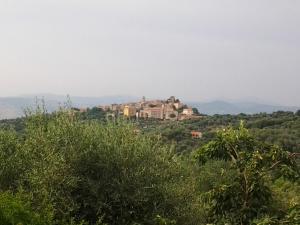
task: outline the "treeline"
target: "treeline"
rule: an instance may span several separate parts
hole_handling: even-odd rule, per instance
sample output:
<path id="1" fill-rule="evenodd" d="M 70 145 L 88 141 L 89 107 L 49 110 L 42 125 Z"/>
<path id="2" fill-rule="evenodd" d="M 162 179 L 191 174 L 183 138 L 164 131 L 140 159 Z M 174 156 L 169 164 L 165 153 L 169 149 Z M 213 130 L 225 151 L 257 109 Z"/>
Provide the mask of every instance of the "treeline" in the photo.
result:
<path id="1" fill-rule="evenodd" d="M 85 120 L 78 114 L 66 109 L 52 114 L 47 114 L 40 109 L 21 120 L 23 128 L 17 132 L 9 124 L 0 129 L 0 224 L 11 225 L 17 224 L 44 225 L 50 224 L 65 225 L 105 225 L 178 225 L 239 224 L 243 225 L 292 224 L 300 224 L 300 200 L 299 169 L 296 161 L 297 155 L 285 150 L 278 146 L 263 142 L 256 138 L 240 123 L 233 126 L 217 132 L 208 142 L 183 155 L 178 153 L 176 147 L 165 140 L 161 134 L 148 132 L 137 132 L 137 124 L 119 120 L 101 122 L 97 119 Z M 187 126 L 191 126 L 193 122 L 183 122 Z M 143 124 L 146 130 L 151 126 Z"/>
<path id="2" fill-rule="evenodd" d="M 139 131 L 143 133 L 160 135 L 163 141 L 168 144 L 173 145 L 177 153 L 182 154 L 188 154 L 203 145 L 214 139 L 218 131 L 229 126 L 238 127 L 241 120 L 245 122 L 245 126 L 251 133 L 254 137 L 261 141 L 271 144 L 275 144 L 291 152 L 300 152 L 300 110 L 295 113 L 280 111 L 269 114 L 263 113 L 251 115 L 244 114 L 234 115 L 224 115 L 204 116 L 200 119 L 196 120 L 174 121 L 164 121 L 152 119 L 142 120 L 144 119 L 135 120 L 131 120 Z M 95 106 L 94 108 L 89 108 L 84 112 L 79 112 L 79 109 L 75 109 L 73 108 L 79 120 L 88 121 L 95 121 L 103 123 L 107 123 L 107 120 L 116 119 L 109 117 L 110 113 L 105 112 Z M 25 129 L 25 118 L 16 118 L 18 119 L 4 120 L 0 120 L 0 128 L 8 129 L 8 128 L 16 130 L 17 133 L 21 134 Z M 201 139 L 194 139 L 191 135 L 191 131 L 199 131 L 203 134 Z"/>
<path id="3" fill-rule="evenodd" d="M 251 115 L 242 114 L 236 115 L 223 115 L 205 116 L 198 120 L 191 120 L 170 122 L 160 121 L 140 121 L 137 123 L 142 131 L 146 133 L 153 133 L 160 134 L 166 143 L 173 144 L 178 153 L 185 153 L 189 154 L 192 151 L 214 139 L 216 136 L 218 131 L 230 126 L 237 128 L 242 120 L 245 122 L 245 126 L 251 133 L 254 137 L 261 141 L 278 145 L 287 150 L 293 152 L 300 152 L 300 111 L 296 112 L 297 113 L 280 111 L 269 114 L 263 113 Z M 198 131 L 202 132 L 202 139 L 193 139 L 191 136 L 191 131 Z"/>

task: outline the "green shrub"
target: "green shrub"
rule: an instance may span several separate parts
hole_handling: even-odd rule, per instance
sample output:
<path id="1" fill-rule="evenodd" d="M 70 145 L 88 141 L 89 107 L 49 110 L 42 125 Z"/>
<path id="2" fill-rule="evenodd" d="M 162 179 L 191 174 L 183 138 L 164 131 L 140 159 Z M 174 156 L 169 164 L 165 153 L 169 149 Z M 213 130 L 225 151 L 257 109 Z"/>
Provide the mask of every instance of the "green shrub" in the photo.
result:
<path id="1" fill-rule="evenodd" d="M 15 224 L 22 225 L 48 225 L 52 224 L 52 221 L 51 214 L 45 215 L 42 216 L 38 214 L 33 210 L 28 202 L 23 200 L 20 196 L 11 194 L 12 193 L 6 192 L 2 192 L 4 193 L 0 193 L 0 224 L 3 225 L 17 225 Z"/>

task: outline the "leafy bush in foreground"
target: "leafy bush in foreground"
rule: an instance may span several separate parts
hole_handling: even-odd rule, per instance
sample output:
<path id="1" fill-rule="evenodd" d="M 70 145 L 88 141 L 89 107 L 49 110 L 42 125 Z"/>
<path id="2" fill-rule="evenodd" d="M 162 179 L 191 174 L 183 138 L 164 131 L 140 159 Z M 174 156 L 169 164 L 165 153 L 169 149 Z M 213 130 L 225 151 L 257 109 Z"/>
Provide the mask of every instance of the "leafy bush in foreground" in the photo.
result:
<path id="1" fill-rule="evenodd" d="M 61 111 L 51 115 L 41 112 L 28 116 L 26 124 L 26 130 L 21 138 L 9 133 L 4 134 L 9 138 L 1 138 L 0 147 L 6 155 L 1 158 L 3 163 L 12 157 L 14 165 L 7 163 L 8 169 L 4 169 L 5 173 L 1 173 L 0 179 L 7 180 L 4 189 L 12 190 L 10 184 L 16 183 L 26 192 L 33 196 L 31 204 L 34 210 L 40 213 L 53 208 L 54 222 L 58 224 L 84 221 L 89 224 L 96 224 L 100 219 L 102 223 L 113 224 L 153 224 L 160 218 L 165 221 L 175 221 L 179 223 L 194 224 L 198 221 L 196 210 L 196 199 L 193 195 L 194 191 L 194 180 L 188 167 L 184 167 L 180 159 L 174 155 L 169 147 L 163 145 L 157 138 L 136 134 L 132 126 L 121 121 L 104 125 L 94 122 L 89 123 L 80 121 L 70 112 Z M 8 179 L 13 176 L 14 182 Z"/>
<path id="2" fill-rule="evenodd" d="M 218 133 L 217 137 L 194 153 L 197 160 L 191 160 L 190 155 L 178 156 L 172 146 L 167 145 L 157 135 L 146 135 L 136 132 L 134 125 L 121 121 L 102 123 L 98 121 L 81 121 L 73 111 L 63 110 L 49 115 L 38 108 L 36 112 L 27 116 L 25 130 L 19 135 L 13 130 L 0 130 L 0 225 L 24 224 L 35 225 L 43 224 L 70 225 L 179 225 L 236 224 L 246 225 L 251 224 L 263 225 L 268 224 L 299 224 L 299 171 L 292 155 L 279 147 L 259 142 L 242 126 L 238 129 L 230 128 Z"/>
<path id="3" fill-rule="evenodd" d="M 7 192 L 3 192 L 5 193 L 0 193 L 0 224 L 7 225 L 16 225 L 14 224 L 23 225 L 21 224 L 28 225 L 50 225 L 51 223 L 52 217 L 51 219 L 51 214 L 42 216 L 38 214 L 35 212 L 27 201 L 21 198 L 21 196 L 17 195 L 12 195 L 14 194 Z"/>
<path id="4" fill-rule="evenodd" d="M 275 221 L 285 223 L 292 224 L 299 219 L 299 201 L 283 212 L 281 207 L 274 207 L 276 200 L 269 184 L 277 177 L 287 177 L 293 180 L 299 180 L 299 173 L 296 162 L 289 153 L 276 146 L 268 145 L 256 141 L 244 127 L 242 123 L 239 129 L 235 130 L 231 128 L 222 132 L 219 132 L 217 138 L 213 141 L 204 146 L 197 152 L 196 157 L 201 165 L 212 159 L 225 160 L 230 167 L 225 168 L 223 173 L 235 171 L 235 176 L 228 181 L 228 174 L 225 181 L 213 184 L 210 190 L 202 195 L 204 200 L 209 204 L 208 211 L 208 215 L 211 221 L 218 224 L 228 223 L 231 224 L 250 224 L 258 218 L 262 217 L 266 220 L 265 214 L 273 216 Z M 290 216 L 294 213 L 296 215 Z"/>

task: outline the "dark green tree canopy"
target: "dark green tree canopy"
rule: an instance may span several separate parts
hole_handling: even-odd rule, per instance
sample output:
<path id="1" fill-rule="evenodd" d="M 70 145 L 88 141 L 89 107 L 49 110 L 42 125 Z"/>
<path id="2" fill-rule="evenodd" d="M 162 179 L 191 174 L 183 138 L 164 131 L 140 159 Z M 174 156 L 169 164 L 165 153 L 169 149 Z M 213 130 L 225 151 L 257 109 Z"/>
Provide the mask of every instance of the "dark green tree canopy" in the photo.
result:
<path id="1" fill-rule="evenodd" d="M 289 153 L 276 146 L 265 144 L 255 140 L 250 134 L 247 129 L 245 129 L 242 123 L 238 129 L 230 128 L 219 132 L 216 139 L 199 149 L 195 156 L 200 165 L 204 165 L 209 160 L 214 159 L 227 161 L 230 165 L 230 169 L 236 171 L 236 176 L 231 182 L 218 185 L 213 188 L 205 195 L 203 195 L 210 205 L 209 213 L 210 213 L 212 222 L 222 221 L 223 220 L 235 224 L 250 224 L 256 218 L 262 215 L 272 212 L 272 194 L 270 189 L 267 184 L 272 179 L 278 178 L 278 176 L 286 177 L 295 180 L 299 180 L 299 172 L 295 158 Z M 289 220 L 294 222 L 298 219 L 293 217 Z"/>

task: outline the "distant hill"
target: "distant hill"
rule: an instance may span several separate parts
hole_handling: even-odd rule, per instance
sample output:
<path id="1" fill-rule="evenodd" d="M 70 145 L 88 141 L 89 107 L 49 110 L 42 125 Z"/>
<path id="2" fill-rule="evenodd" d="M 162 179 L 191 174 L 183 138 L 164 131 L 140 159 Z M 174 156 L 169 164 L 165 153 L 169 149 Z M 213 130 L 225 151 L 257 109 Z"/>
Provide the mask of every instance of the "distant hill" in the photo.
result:
<path id="1" fill-rule="evenodd" d="M 252 102 L 242 102 L 234 103 L 226 101 L 212 101 L 210 102 L 184 102 L 187 104 L 194 107 L 198 108 L 199 112 L 205 114 L 211 115 L 216 114 L 237 114 L 241 113 L 250 114 L 258 113 L 262 112 L 271 113 L 275 111 L 297 111 L 300 107 L 276 106 Z M 68 101 L 68 96 L 45 94 L 39 94 L 35 96 L 31 95 L 27 95 L 19 97 L 4 97 L 0 98 L 0 119 L 6 119 L 19 117 L 24 115 L 24 109 L 30 107 L 34 107 L 36 103 L 36 98 L 40 99 L 44 99 L 44 101 L 48 111 L 54 111 L 61 105 Z M 117 95 L 119 96 L 90 97 L 70 97 L 71 102 L 74 107 L 91 107 L 95 106 L 115 103 L 119 103 L 134 102 L 140 100 L 138 97 Z"/>
<path id="2" fill-rule="evenodd" d="M 37 99 L 33 97 L 32 98 L 20 97 L 6 97 L 4 98 L 0 98 L 0 119 L 9 119 L 19 117 L 24 115 L 24 110 L 35 106 L 37 102 Z M 54 100 L 50 100 L 48 98 L 45 102 L 46 107 L 48 111 L 52 111 L 59 107 L 59 102 Z"/>
<path id="3" fill-rule="evenodd" d="M 189 102 L 188 104 L 192 106 L 197 108 L 201 113 L 209 115 L 220 114 L 237 114 L 241 113 L 250 114 L 260 113 L 262 112 L 271 113 L 277 111 L 293 111 L 293 112 L 297 111 L 300 107 L 288 106 L 280 106 L 270 105 L 252 102 L 235 102 L 235 103 L 224 101 L 211 101 L 213 102 L 208 102 L 204 103 L 200 102 Z"/>
<path id="4" fill-rule="evenodd" d="M 38 98 L 39 102 L 42 98 L 44 100 L 47 110 L 50 112 L 55 110 L 68 101 L 68 97 L 66 96 L 46 94 L 41 94 L 34 96 L 30 95 L 26 95 L 19 97 L 4 97 L 0 98 L 0 119 L 8 119 L 13 118 L 20 117 L 24 115 L 24 110 L 27 108 L 34 107 Z M 73 96 L 75 97 L 70 97 L 71 103 L 74 107 L 91 107 L 95 106 L 116 103 L 121 103 L 137 101 L 140 99 L 130 96 L 115 96 L 93 97 L 81 97 Z"/>

